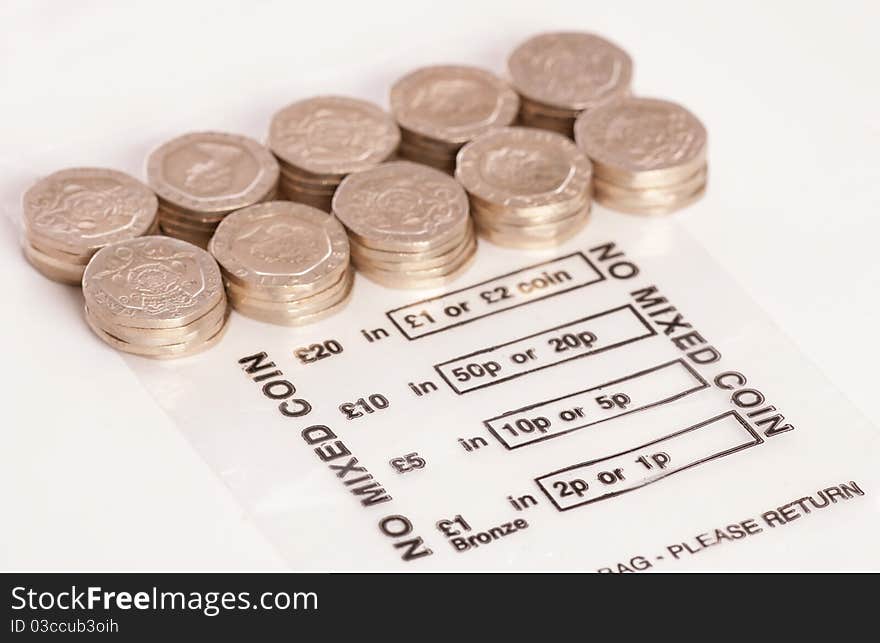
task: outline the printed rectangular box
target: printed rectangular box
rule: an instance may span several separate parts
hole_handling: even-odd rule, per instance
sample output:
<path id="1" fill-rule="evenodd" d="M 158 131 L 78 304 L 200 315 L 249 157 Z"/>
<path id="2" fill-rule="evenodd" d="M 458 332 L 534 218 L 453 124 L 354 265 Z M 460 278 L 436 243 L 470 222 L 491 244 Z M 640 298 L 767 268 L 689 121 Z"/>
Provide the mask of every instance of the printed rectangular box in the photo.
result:
<path id="1" fill-rule="evenodd" d="M 672 475 L 710 461 L 762 443 L 762 439 L 736 411 L 729 411 L 718 416 L 625 452 L 578 464 L 537 477 L 535 481 L 558 510 L 563 511 L 610 498 L 632 491 Z"/>
<path id="2" fill-rule="evenodd" d="M 407 339 L 413 340 L 468 323 L 479 319 L 603 281 L 605 278 L 581 251 L 537 264 L 435 297 L 419 301 L 387 312 L 387 317 Z"/>
<path id="3" fill-rule="evenodd" d="M 679 399 L 687 395 L 708 388 L 708 384 L 695 370 L 681 358 L 594 387 L 504 413 L 496 417 L 484 421 L 484 425 L 507 449 L 514 449 L 552 438 Z"/>
<path id="4" fill-rule="evenodd" d="M 562 363 L 596 354 L 656 335 L 656 331 L 651 326 L 632 305 L 625 305 L 498 345 L 455 358 L 434 366 L 437 372 L 456 393 L 461 394 L 496 384 Z"/>

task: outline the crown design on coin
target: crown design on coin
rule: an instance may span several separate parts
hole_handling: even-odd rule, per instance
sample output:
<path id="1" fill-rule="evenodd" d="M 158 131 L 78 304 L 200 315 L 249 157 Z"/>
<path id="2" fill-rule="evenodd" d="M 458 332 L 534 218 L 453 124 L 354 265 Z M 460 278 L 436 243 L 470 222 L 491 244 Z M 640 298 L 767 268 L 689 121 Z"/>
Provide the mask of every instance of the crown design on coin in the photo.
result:
<path id="1" fill-rule="evenodd" d="M 232 278 L 241 288 L 286 288 L 315 289 L 322 283 L 336 283 L 348 264 L 348 241 L 341 223 L 319 210 L 303 204 L 283 201 L 274 201 L 248 207 L 231 214 L 221 222 L 210 244 L 210 250 L 227 276 Z"/>
<path id="2" fill-rule="evenodd" d="M 462 145 L 480 134 L 492 129 L 509 125 L 516 117 L 519 106 L 519 99 L 513 90 L 502 80 L 488 71 L 475 67 L 448 65 L 437 65 L 418 69 L 398 80 L 391 89 L 390 98 L 392 110 L 403 130 L 404 156 L 444 170 L 454 166 L 454 155 Z"/>
<path id="3" fill-rule="evenodd" d="M 419 88 L 414 94 L 408 108 L 420 112 L 421 117 L 452 126 L 465 124 L 471 125 L 490 119 L 496 111 L 498 103 L 497 92 L 492 91 L 483 83 L 464 78 L 460 79 L 437 79 Z"/>
<path id="4" fill-rule="evenodd" d="M 612 91 L 620 84 L 623 71 L 623 61 L 610 52 L 593 52 L 583 47 L 572 47 L 562 43 L 557 43 L 534 58 L 529 65 L 536 77 L 543 76 L 546 80 L 546 89 L 562 100 L 574 99 L 585 94 L 600 96 Z"/>
<path id="5" fill-rule="evenodd" d="M 640 166 L 645 168 L 660 167 L 688 158 L 700 144 L 694 129 L 685 115 L 679 112 L 657 112 L 632 114 L 625 111 L 611 118 L 606 131 L 606 140 Z"/>
<path id="6" fill-rule="evenodd" d="M 186 169 L 183 183 L 184 187 L 194 193 L 211 194 L 221 193 L 230 189 L 234 178 L 234 164 L 243 156 L 243 150 L 230 145 L 215 143 L 198 143 L 193 147 L 206 158 L 196 162 Z"/>
<path id="7" fill-rule="evenodd" d="M 608 163 L 630 172 L 642 172 L 682 166 L 682 172 L 693 174 L 697 169 L 693 164 L 703 162 L 705 158 L 706 140 L 705 128 L 694 115 L 679 105 L 664 100 L 645 98 L 624 98 L 599 107 L 581 116 L 575 128 L 577 142 L 590 156 L 602 163 Z"/>
<path id="8" fill-rule="evenodd" d="M 570 164 L 558 156 L 536 149 L 503 147 L 488 152 L 482 161 L 484 177 L 510 191 L 522 194 L 533 194 L 553 191 L 564 185 L 570 173 Z"/>
<path id="9" fill-rule="evenodd" d="M 274 191 L 279 175 L 278 163 L 267 148 L 244 136 L 213 131 L 204 131 L 184 134 L 162 144 L 150 154 L 147 164 L 148 182 L 164 205 L 160 223 L 167 232 L 181 233 L 203 245 L 216 226 L 217 219 L 230 212 L 264 200 Z"/>
<path id="10" fill-rule="evenodd" d="M 300 225 L 293 225 L 286 223 L 276 223 L 266 226 L 259 226 L 238 238 L 235 242 L 246 254 L 264 264 L 271 265 L 276 264 L 280 269 L 283 265 L 285 272 L 298 273 L 308 271 L 331 253 L 332 249 L 325 232 L 312 226 Z"/>

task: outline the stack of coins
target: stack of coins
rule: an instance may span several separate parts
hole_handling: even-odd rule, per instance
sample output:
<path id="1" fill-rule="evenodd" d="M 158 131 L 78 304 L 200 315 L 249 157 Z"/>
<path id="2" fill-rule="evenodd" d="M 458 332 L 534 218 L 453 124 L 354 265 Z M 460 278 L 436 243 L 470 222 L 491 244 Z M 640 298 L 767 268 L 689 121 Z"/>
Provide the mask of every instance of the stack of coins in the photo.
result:
<path id="1" fill-rule="evenodd" d="M 612 43 L 594 34 L 578 32 L 543 33 L 529 39 L 515 49 L 507 61 L 512 84 L 521 97 L 520 121 L 522 125 L 552 130 L 572 138 L 574 121 L 579 114 L 606 102 L 629 94 L 632 75 L 632 61 L 628 54 Z"/>
<path id="2" fill-rule="evenodd" d="M 281 189 L 286 198 L 316 207 L 326 212 L 330 211 L 332 197 L 336 188 L 346 175 L 369 169 L 387 160 L 394 155 L 400 142 L 400 132 L 390 115 L 372 103 L 347 97 L 322 96 L 296 102 L 277 112 L 271 121 L 268 144 L 281 166 Z"/>
<path id="3" fill-rule="evenodd" d="M 701 122 L 684 107 L 667 101 L 647 98 L 624 98 L 583 114 L 576 123 L 575 136 L 578 145 L 592 161 L 595 169 L 594 196 L 597 201 L 616 210 L 640 214 L 661 214 L 680 209 L 700 198 L 705 191 L 707 180 L 707 133 Z"/>
<path id="4" fill-rule="evenodd" d="M 456 177 L 468 192 L 472 213 L 478 229 L 490 241 L 507 247 L 537 248 L 555 245 L 575 235 L 587 221 L 591 206 L 590 186 L 591 180 L 591 162 L 568 138 L 556 133 L 532 128 L 512 127 L 486 134 L 467 144 L 458 155 Z"/>
<path id="5" fill-rule="evenodd" d="M 232 214 L 221 223 L 208 247 L 221 267 L 230 302 L 236 310 L 249 317 L 271 323 L 290 326 L 306 324 L 328 316 L 344 307 L 351 293 L 354 273 L 349 264 L 349 244 L 345 231 L 339 222 L 322 211 L 304 204 L 282 201 L 274 201 L 249 207 Z"/>
<path id="6" fill-rule="evenodd" d="M 147 357 L 160 358 L 180 357 L 196 353 L 217 343 L 225 330 L 228 317 L 226 298 L 219 268 L 214 260 L 207 252 L 185 241 L 159 236 L 147 236 L 108 245 L 97 252 L 87 266 L 83 279 L 86 321 L 98 337 L 118 350 Z"/>
<path id="7" fill-rule="evenodd" d="M 53 173 L 37 182 L 23 195 L 24 253 L 31 264 L 44 275 L 56 281 L 73 285 L 80 285 L 87 264 L 98 249 L 112 243 L 155 233 L 158 202 L 156 196 L 143 184 L 126 174 L 114 170 L 98 168 L 74 168 Z"/>
<path id="8" fill-rule="evenodd" d="M 377 283 L 394 288 L 425 288 L 446 284 L 461 274 L 470 264 L 476 249 L 476 240 L 470 219 L 467 196 L 459 184 L 446 174 L 433 168 L 405 161 L 397 161 L 345 178 L 333 198 L 333 212 L 348 231 L 353 262 L 362 273 Z"/>
<path id="9" fill-rule="evenodd" d="M 450 173 L 454 171 L 456 154 L 464 144 L 482 134 L 511 124 L 516 118 L 519 107 L 519 100 L 515 92 L 496 76 L 479 68 L 460 66 L 432 66 L 416 70 L 397 81 L 391 89 L 390 99 L 392 112 L 401 128 L 402 136 L 400 156 Z"/>
<path id="10" fill-rule="evenodd" d="M 275 198 L 279 174 L 278 164 L 267 149 L 252 139 L 239 135 L 216 132 L 197 132 L 181 136 L 162 145 L 150 154 L 147 164 L 148 182 L 158 195 L 160 207 L 159 225 L 163 234 L 185 240 L 204 248 L 221 220 L 230 212 L 257 203 Z"/>

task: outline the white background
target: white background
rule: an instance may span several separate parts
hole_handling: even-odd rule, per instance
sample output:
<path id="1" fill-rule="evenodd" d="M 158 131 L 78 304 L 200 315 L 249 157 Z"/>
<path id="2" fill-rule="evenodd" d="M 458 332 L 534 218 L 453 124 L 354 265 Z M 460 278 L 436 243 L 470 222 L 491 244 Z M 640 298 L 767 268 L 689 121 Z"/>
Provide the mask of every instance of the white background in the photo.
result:
<path id="1" fill-rule="evenodd" d="M 880 234 L 880 82 L 878 78 L 880 5 L 873 3 L 736 2 L 725 7 L 705 2 L 337 2 L 260 2 L 4 2 L 0 10 L 0 219 L 3 355 L 0 496 L 4 528 L 0 537 L 0 569 L 281 569 L 282 561 L 117 355 L 93 338 L 81 320 L 79 294 L 36 275 L 18 251 L 19 194 L 40 175 L 71 165 L 105 165 L 141 176 L 143 159 L 154 145 L 187 129 L 224 129 L 262 138 L 274 109 L 316 92 L 362 96 L 385 104 L 389 84 L 412 67 L 437 62 L 465 62 L 501 71 L 507 52 L 532 33 L 555 28 L 599 31 L 624 47 L 636 60 L 635 92 L 672 98 L 687 105 L 705 121 L 710 135 L 710 188 L 706 199 L 676 217 L 875 424 L 880 424 L 875 395 L 880 278 L 876 244 Z"/>

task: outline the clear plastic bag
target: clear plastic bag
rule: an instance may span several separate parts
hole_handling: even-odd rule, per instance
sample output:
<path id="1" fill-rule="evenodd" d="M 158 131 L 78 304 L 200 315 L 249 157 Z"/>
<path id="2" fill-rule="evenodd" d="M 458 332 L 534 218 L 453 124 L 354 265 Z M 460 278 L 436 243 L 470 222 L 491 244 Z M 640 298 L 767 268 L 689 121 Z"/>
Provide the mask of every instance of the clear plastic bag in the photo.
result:
<path id="1" fill-rule="evenodd" d="M 519 251 L 482 243 L 474 266 L 450 287 L 424 293 L 383 289 L 359 275 L 350 305 L 336 316 L 302 328 L 275 327 L 234 314 L 228 334 L 218 346 L 200 356 L 162 363 L 127 356 L 127 363 L 295 569 L 659 570 L 877 568 L 880 519 L 876 502 L 878 433 L 671 219 L 642 219 L 596 209 L 590 224 L 576 239 L 549 251 Z"/>

